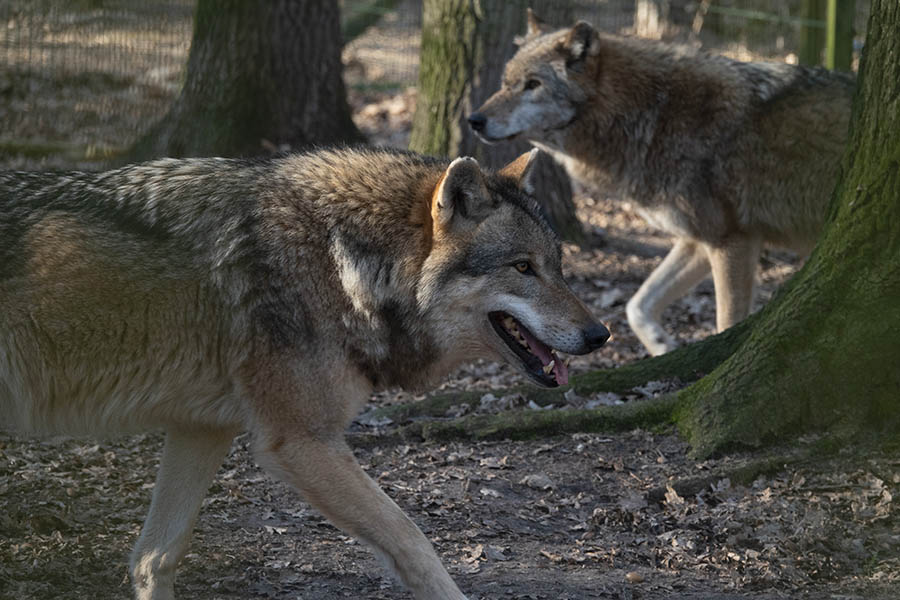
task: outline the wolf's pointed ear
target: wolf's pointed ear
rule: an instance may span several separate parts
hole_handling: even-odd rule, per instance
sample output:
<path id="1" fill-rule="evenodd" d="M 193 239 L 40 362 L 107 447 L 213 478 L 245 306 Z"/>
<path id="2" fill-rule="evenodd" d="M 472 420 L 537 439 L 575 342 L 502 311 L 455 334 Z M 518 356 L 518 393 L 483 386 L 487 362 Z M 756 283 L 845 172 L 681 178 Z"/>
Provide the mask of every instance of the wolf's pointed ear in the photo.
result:
<path id="1" fill-rule="evenodd" d="M 469 157 L 461 157 L 452 161 L 435 188 L 432 198 L 431 214 L 435 228 L 447 228 L 465 221 L 480 222 L 494 206 L 484 180 L 484 176 L 476 160 Z"/>
<path id="2" fill-rule="evenodd" d="M 535 148 L 530 151 L 521 155 L 500 170 L 498 174 L 517 180 L 519 187 L 528 194 L 533 194 L 535 189 L 534 178 L 540 150 Z"/>
<path id="3" fill-rule="evenodd" d="M 515 45 L 520 46 L 530 39 L 546 33 L 549 29 L 546 23 L 536 16 L 530 7 L 528 7 L 526 13 L 527 16 L 526 21 L 526 32 L 524 36 L 515 36 L 514 41 Z"/>
<path id="4" fill-rule="evenodd" d="M 547 31 L 547 27 L 546 23 L 536 16 L 532 9 L 529 6 L 526 11 L 527 21 L 526 35 L 530 37 L 542 34 Z"/>
<path id="5" fill-rule="evenodd" d="M 560 43 L 558 47 L 566 56 L 566 65 L 570 66 L 582 60 L 588 56 L 596 56 L 599 52 L 599 40 L 596 32 L 592 26 L 586 21 L 578 21 L 567 34 Z"/>

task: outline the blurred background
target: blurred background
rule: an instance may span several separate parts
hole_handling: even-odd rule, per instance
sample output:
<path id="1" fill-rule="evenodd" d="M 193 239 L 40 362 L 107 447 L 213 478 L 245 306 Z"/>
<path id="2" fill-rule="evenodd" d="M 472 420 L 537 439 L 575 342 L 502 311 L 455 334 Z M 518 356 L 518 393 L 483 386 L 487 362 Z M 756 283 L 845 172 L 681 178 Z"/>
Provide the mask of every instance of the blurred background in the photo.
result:
<path id="1" fill-rule="evenodd" d="M 194 26 L 195 0 L 0 0 L 0 165 L 6 168 L 78 167 L 99 168 L 108 159 L 120 154 L 168 112 L 183 86 Z M 761 59 L 824 64 L 827 59 L 828 0 L 717 0 L 696 2 L 681 0 L 559 0 L 544 3 L 545 12 L 585 19 L 601 30 L 691 44 L 744 60 Z M 353 121 L 370 143 L 406 147 L 409 140 L 415 110 L 424 7 L 421 0 L 342 0 L 337 2 L 340 12 L 343 75 Z M 850 39 L 851 54 L 847 68 L 855 69 L 864 37 L 869 0 L 856 0 L 838 18 L 837 35 Z M 500 82 L 487 82 L 491 92 Z"/>

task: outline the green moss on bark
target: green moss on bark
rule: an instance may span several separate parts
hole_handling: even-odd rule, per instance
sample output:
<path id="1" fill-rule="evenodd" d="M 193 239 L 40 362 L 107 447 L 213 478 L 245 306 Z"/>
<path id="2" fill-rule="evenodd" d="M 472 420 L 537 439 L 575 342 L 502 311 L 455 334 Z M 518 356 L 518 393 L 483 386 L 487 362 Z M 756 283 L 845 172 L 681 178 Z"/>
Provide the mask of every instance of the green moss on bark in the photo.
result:
<path id="1" fill-rule="evenodd" d="M 900 115 L 895 106 L 900 92 L 900 5 L 883 0 L 874 2 L 852 123 L 850 142 L 823 236 L 806 266 L 760 314 L 746 343 L 713 373 L 681 393 L 675 419 L 700 457 L 737 446 L 757 446 L 812 430 L 826 430 L 845 438 L 866 438 L 876 433 L 897 436 L 900 414 L 900 227 Z"/>
<path id="2" fill-rule="evenodd" d="M 430 420 L 415 422 L 400 429 L 398 435 L 403 438 L 423 438 L 427 440 L 444 440 L 453 439 L 476 440 L 505 439 L 522 440 L 578 432 L 617 432 L 638 429 L 655 429 L 670 424 L 676 401 L 673 395 L 643 401 L 638 401 L 615 407 L 604 407 L 588 410 L 560 410 L 507 412 L 497 415 L 476 415 L 450 420 Z"/>

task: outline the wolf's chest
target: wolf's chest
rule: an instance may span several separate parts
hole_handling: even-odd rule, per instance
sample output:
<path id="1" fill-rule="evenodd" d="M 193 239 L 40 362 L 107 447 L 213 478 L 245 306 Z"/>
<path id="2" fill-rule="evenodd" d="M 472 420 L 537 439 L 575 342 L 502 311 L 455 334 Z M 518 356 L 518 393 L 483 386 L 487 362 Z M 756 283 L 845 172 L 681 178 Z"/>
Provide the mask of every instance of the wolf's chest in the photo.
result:
<path id="1" fill-rule="evenodd" d="M 650 225 L 655 228 L 677 237 L 695 237 L 697 232 L 690 219 L 684 212 L 669 204 L 660 204 L 651 207 L 645 206 L 638 202 L 634 202 L 633 205 L 637 213 Z"/>

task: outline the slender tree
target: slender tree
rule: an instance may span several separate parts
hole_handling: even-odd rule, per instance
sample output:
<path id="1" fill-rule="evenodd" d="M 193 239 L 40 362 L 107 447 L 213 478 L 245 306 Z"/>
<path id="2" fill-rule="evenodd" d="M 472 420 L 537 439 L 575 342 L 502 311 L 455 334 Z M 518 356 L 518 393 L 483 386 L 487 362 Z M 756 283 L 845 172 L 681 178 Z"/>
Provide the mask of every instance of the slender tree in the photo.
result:
<path id="1" fill-rule="evenodd" d="M 248 2 L 244 0 L 198 0 L 193 37 L 184 87 L 168 113 L 137 142 L 129 158 L 135 160 L 158 156 L 253 155 L 284 144 L 296 149 L 312 144 L 360 141 L 362 137 L 351 120 L 342 77 L 340 24 L 337 0 L 267 0 L 263 2 Z"/>
<path id="2" fill-rule="evenodd" d="M 638 36 L 659 39 L 676 36 L 680 32 L 689 29 L 696 13 L 698 3 L 685 0 L 635 0 L 634 27 L 634 34 Z"/>

